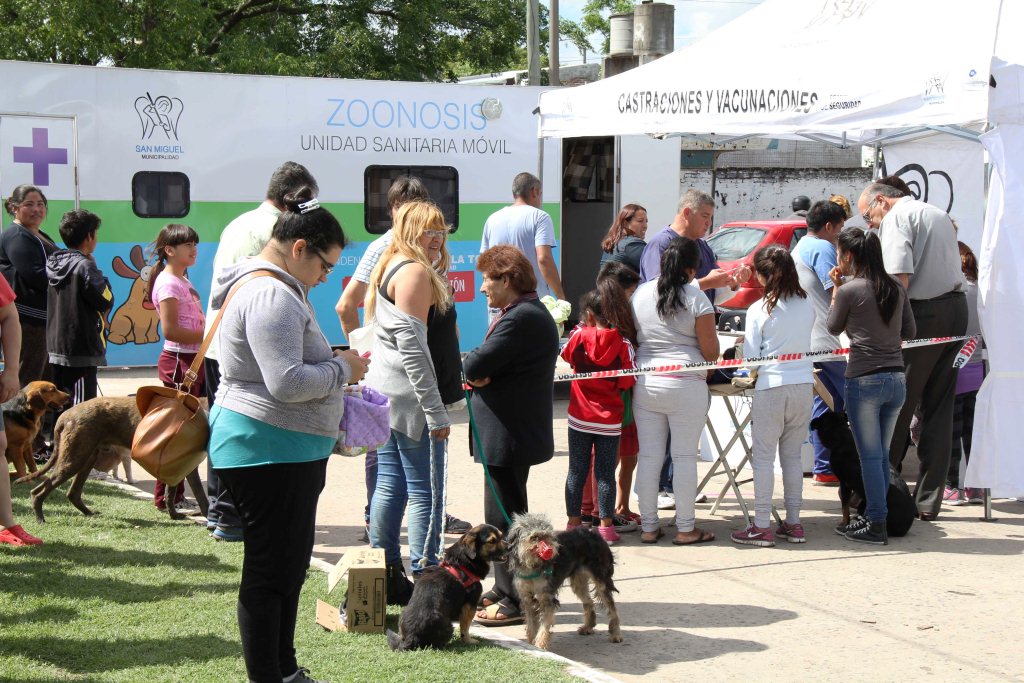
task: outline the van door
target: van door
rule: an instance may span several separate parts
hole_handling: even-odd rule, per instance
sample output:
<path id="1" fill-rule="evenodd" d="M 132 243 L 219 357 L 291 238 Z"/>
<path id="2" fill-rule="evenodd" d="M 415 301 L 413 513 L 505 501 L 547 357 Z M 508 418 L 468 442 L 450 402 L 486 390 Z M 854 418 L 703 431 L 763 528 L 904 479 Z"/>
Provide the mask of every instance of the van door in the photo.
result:
<path id="1" fill-rule="evenodd" d="M 51 205 L 47 223 L 52 223 L 66 210 L 79 207 L 77 144 L 77 122 L 75 117 L 39 114 L 0 113 L 0 194 L 7 198 L 13 188 L 22 184 L 31 184 L 40 188 Z"/>

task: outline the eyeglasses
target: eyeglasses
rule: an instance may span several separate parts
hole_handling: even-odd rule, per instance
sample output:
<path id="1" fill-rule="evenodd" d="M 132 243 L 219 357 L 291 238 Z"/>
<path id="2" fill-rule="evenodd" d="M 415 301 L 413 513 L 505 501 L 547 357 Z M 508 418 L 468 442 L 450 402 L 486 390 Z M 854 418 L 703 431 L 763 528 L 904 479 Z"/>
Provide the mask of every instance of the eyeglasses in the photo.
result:
<path id="1" fill-rule="evenodd" d="M 435 238 L 444 238 L 449 234 L 449 230 L 424 230 L 423 235 L 431 239 Z"/>
<path id="2" fill-rule="evenodd" d="M 862 220 L 868 225 L 870 225 L 871 221 L 869 214 L 871 209 L 872 209 L 876 206 L 878 199 L 873 199 L 869 204 L 866 211 L 861 215 Z"/>
<path id="3" fill-rule="evenodd" d="M 332 273 L 334 269 L 336 264 L 332 264 L 325 259 L 323 257 L 319 252 L 315 252 L 321 261 L 321 268 L 324 276 L 328 276 Z"/>

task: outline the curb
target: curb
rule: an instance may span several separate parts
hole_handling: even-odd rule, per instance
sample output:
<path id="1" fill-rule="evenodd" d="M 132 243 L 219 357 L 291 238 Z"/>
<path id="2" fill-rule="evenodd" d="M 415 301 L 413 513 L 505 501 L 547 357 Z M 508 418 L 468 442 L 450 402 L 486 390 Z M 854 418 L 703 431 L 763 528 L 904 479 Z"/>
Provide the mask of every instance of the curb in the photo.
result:
<path id="1" fill-rule="evenodd" d="M 591 683 L 623 683 L 622 681 L 602 671 L 590 667 L 584 664 L 536 647 L 506 634 L 483 627 L 475 626 L 469 631 L 472 635 L 488 641 L 502 648 L 521 652 L 529 656 L 557 662 L 565 666 L 567 673 Z M 90 473 L 90 478 L 103 484 L 117 488 L 141 500 L 151 500 L 153 495 L 135 486 L 116 479 L 105 473 Z M 312 556 L 308 566 L 328 574 L 334 565 L 319 557 Z M 187 516 L 186 520 L 205 527 L 207 518 L 201 516 Z"/>
<path id="2" fill-rule="evenodd" d="M 592 683 L 622 683 L 622 681 L 606 673 L 581 663 L 533 646 L 523 641 L 503 633 L 485 627 L 473 626 L 470 631 L 471 635 L 487 641 L 505 649 L 521 652 L 530 656 L 557 662 L 565 666 L 568 674 Z M 334 566 L 323 559 L 313 556 L 310 561 L 310 566 L 328 574 Z"/>

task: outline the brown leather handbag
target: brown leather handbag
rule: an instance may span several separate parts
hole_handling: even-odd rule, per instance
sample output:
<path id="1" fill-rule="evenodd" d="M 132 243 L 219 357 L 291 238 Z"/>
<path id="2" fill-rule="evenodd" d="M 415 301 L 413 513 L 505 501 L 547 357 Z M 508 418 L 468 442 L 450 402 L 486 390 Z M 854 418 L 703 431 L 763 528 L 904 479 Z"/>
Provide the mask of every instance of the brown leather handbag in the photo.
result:
<path id="1" fill-rule="evenodd" d="M 190 394 L 189 390 L 198 377 L 198 372 L 228 303 L 235 292 L 244 284 L 256 278 L 277 275 L 270 270 L 258 270 L 244 276 L 230 290 L 179 388 L 160 386 L 145 386 L 138 389 L 136 403 L 142 418 L 135 432 L 131 453 L 132 459 L 155 478 L 170 486 L 177 485 L 206 458 L 210 429 L 206 411 L 197 397 Z"/>

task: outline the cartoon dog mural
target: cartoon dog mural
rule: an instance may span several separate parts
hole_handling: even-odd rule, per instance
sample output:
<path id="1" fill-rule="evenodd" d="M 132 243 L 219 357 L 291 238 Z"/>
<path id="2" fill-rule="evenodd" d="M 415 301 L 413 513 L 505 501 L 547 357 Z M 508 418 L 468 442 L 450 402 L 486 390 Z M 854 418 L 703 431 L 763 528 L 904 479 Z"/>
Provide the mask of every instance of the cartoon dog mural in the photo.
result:
<path id="1" fill-rule="evenodd" d="M 155 343 L 161 341 L 158 332 L 159 314 L 152 302 L 145 296 L 152 269 L 145 261 L 141 245 L 134 245 L 130 252 L 130 260 L 134 268 L 125 263 L 121 256 L 116 256 L 112 263 L 114 271 L 120 276 L 134 281 L 126 301 L 116 309 L 111 321 L 108 336 L 108 342 L 121 345 L 133 342 L 137 345 Z"/>

